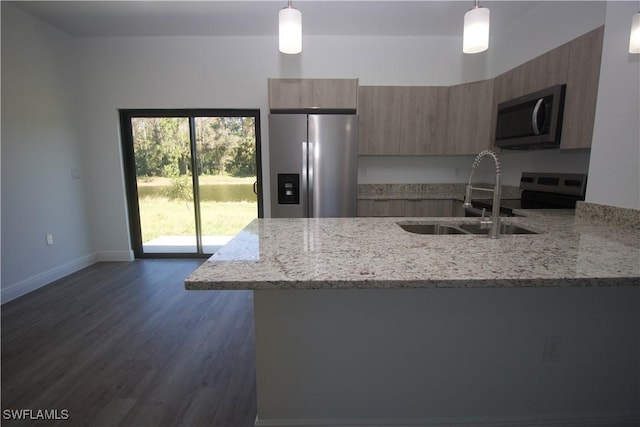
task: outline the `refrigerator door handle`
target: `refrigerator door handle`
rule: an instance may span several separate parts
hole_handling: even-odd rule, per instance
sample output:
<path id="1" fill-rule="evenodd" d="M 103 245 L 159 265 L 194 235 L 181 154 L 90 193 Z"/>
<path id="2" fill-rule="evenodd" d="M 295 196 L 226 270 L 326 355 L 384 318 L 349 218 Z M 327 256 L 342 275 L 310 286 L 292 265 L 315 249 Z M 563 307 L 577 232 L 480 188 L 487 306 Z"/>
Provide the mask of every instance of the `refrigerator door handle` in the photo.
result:
<path id="1" fill-rule="evenodd" d="M 307 217 L 315 217 L 314 204 L 314 175 L 315 153 L 315 146 L 313 142 L 308 142 L 307 152 L 307 164 L 308 162 L 307 171 L 307 193 L 308 201 L 307 206 L 308 212 Z"/>
<path id="2" fill-rule="evenodd" d="M 302 169 L 300 190 L 300 202 L 303 206 L 303 217 L 309 217 L 310 210 L 308 202 L 309 198 L 308 194 L 309 170 L 309 163 L 308 159 L 309 153 L 309 148 L 310 143 L 306 142 L 302 142 Z"/>

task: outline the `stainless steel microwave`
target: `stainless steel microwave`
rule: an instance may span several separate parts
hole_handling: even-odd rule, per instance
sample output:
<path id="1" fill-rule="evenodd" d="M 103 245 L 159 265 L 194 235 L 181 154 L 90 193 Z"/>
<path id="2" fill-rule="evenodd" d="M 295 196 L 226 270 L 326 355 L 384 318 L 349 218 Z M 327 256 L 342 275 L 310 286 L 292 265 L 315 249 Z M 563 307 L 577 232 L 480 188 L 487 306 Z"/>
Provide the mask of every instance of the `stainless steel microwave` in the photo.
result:
<path id="1" fill-rule="evenodd" d="M 527 150 L 549 148 L 559 148 L 561 135 L 565 91 L 566 85 L 558 85 L 498 104 L 495 139 L 495 146 L 505 149 L 516 149 Z"/>

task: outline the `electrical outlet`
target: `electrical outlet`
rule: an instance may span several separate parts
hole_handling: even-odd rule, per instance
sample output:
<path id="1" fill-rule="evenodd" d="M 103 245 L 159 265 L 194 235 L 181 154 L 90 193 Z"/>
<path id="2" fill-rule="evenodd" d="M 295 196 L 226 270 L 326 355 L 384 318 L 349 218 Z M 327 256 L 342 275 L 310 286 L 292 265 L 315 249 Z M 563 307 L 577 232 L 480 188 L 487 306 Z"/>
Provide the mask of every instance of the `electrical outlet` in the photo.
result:
<path id="1" fill-rule="evenodd" d="M 560 349 L 562 340 L 560 336 L 545 336 L 545 341 L 543 359 L 544 362 L 555 362 L 559 361 L 560 355 Z"/>
<path id="2" fill-rule="evenodd" d="M 53 238 L 52 234 L 48 233 L 47 235 L 46 233 L 46 244 L 49 246 L 53 245 Z"/>

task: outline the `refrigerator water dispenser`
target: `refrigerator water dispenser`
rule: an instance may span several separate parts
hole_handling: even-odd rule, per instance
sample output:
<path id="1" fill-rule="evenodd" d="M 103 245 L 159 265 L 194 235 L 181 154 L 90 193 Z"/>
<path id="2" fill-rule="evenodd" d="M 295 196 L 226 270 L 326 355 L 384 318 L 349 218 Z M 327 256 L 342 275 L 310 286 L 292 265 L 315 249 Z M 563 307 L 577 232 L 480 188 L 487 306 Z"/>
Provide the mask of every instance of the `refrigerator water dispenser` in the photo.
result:
<path id="1" fill-rule="evenodd" d="M 300 178 L 299 174 L 277 174 L 278 186 L 278 204 L 300 204 L 300 199 L 299 195 L 300 191 Z"/>

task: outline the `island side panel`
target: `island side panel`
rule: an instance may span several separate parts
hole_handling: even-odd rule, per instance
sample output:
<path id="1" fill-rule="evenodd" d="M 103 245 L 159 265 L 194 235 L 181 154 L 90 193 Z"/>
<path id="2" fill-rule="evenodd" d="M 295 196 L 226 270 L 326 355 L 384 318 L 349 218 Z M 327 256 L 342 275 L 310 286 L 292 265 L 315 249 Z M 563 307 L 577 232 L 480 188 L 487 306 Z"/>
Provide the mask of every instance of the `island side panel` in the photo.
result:
<path id="1" fill-rule="evenodd" d="M 640 372 L 640 287 L 609 288 L 326 290 L 289 290 L 255 291 L 255 306 L 258 412 L 256 425 L 310 425 L 321 422 L 336 426 L 366 424 L 374 420 L 382 425 L 401 425 L 411 422 L 461 422 L 482 420 L 499 422 L 597 417 L 610 421 L 623 417 L 640 420 L 638 411 Z M 561 337 L 556 360 L 544 361 L 545 337 Z"/>

